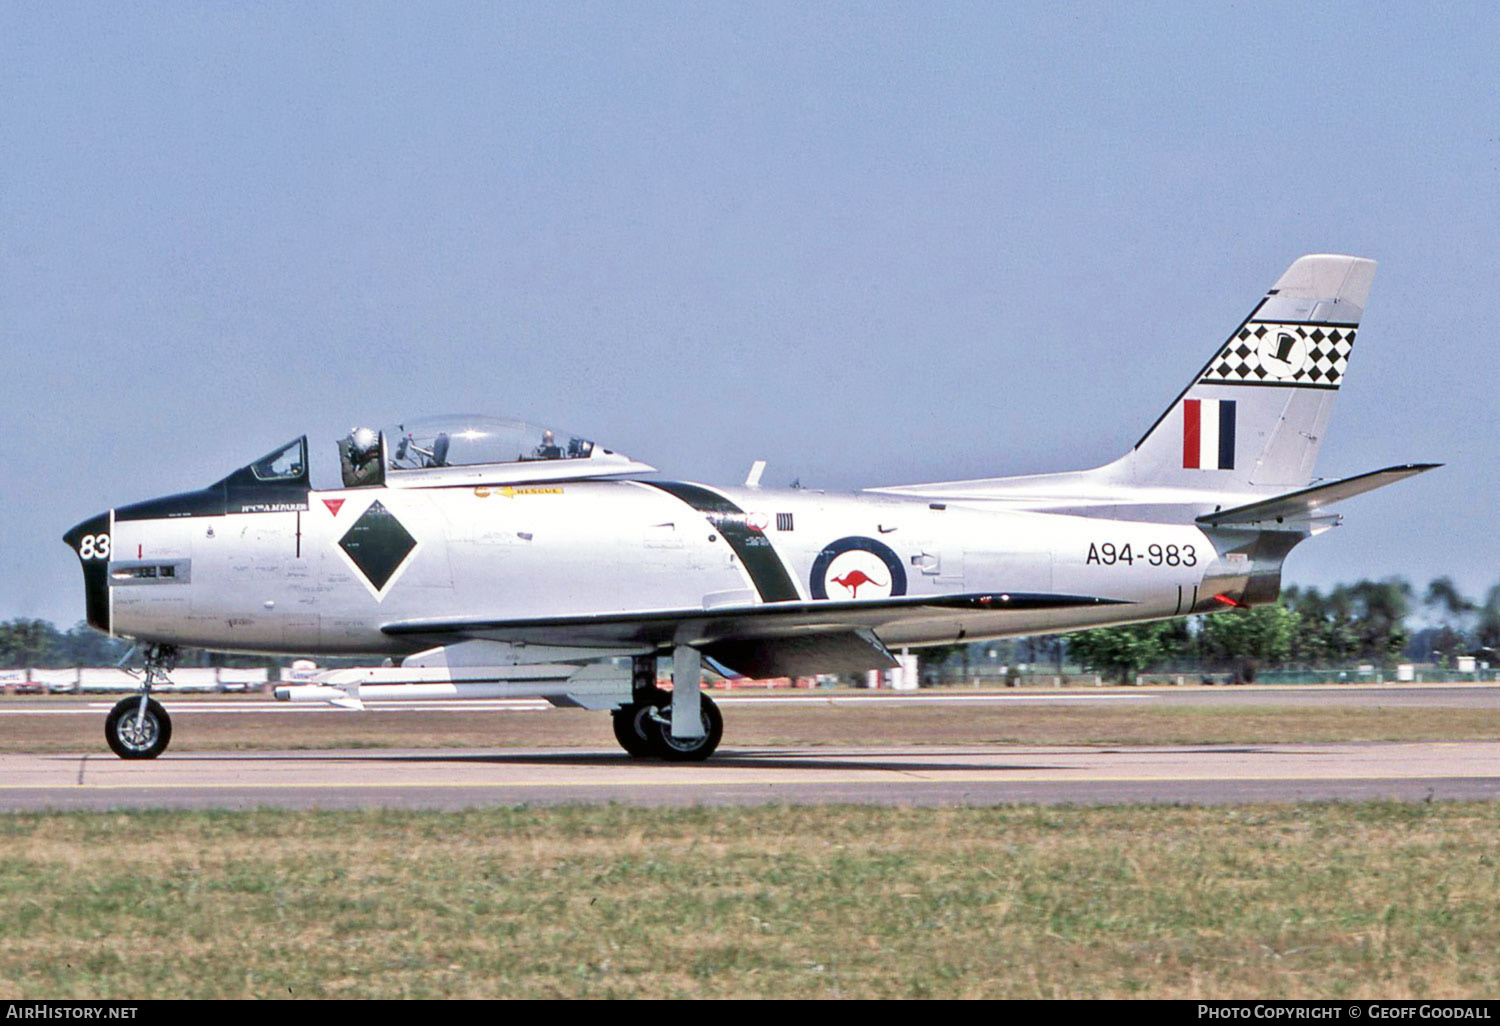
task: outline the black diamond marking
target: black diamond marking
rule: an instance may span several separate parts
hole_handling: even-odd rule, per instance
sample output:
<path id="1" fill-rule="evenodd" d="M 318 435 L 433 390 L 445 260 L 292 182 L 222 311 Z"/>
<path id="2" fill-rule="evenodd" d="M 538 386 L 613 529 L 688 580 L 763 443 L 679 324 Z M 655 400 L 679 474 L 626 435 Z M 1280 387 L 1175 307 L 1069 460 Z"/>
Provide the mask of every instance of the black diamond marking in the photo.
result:
<path id="1" fill-rule="evenodd" d="M 1239 333 L 1237 337 L 1241 340 L 1245 340 L 1250 336 L 1250 332 L 1248 328 L 1242 328 Z"/>
<path id="2" fill-rule="evenodd" d="M 1315 381 L 1322 377 L 1322 371 L 1316 366 L 1306 372 L 1308 377 Z"/>
<path id="3" fill-rule="evenodd" d="M 1257 338 L 1262 338 L 1266 333 L 1268 329 L 1263 326 L 1259 326 L 1254 333 Z"/>
<path id="4" fill-rule="evenodd" d="M 1326 380 L 1331 383 L 1337 381 L 1339 377 L 1339 372 L 1335 369 L 1330 368 L 1326 373 Z"/>
<path id="5" fill-rule="evenodd" d="M 1314 341 L 1321 342 L 1326 337 L 1321 329 L 1316 329 L 1311 333 L 1311 337 Z"/>
<path id="6" fill-rule="evenodd" d="M 341 539 L 339 545 L 378 591 L 382 590 L 416 546 L 416 541 L 394 516 L 377 500 L 360 516 Z"/>
<path id="7" fill-rule="evenodd" d="M 1235 354 L 1242 358 L 1246 357 L 1253 351 L 1246 346 L 1242 345 L 1235 350 Z"/>
<path id="8" fill-rule="evenodd" d="M 1254 372 L 1257 376 L 1263 379 L 1267 376 L 1267 373 L 1263 367 L 1256 366 Z"/>
<path id="9" fill-rule="evenodd" d="M 1336 344 L 1343 339 L 1339 330 L 1335 329 L 1328 333 L 1328 339 Z"/>

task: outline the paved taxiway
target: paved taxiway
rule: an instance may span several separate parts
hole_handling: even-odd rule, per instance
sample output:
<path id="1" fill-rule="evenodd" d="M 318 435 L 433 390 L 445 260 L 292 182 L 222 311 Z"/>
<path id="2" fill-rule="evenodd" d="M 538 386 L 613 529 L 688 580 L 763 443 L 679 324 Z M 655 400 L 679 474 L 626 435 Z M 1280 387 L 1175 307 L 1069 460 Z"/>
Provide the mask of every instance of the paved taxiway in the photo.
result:
<path id="1" fill-rule="evenodd" d="M 1113 747 L 912 745 L 725 747 L 706 765 L 671 765 L 629 758 L 614 748 L 545 748 L 216 752 L 169 752 L 156 762 L 122 762 L 106 752 L 0 755 L 0 810 L 135 807 L 459 807 L 490 804 L 614 801 L 650 805 L 858 802 L 892 804 L 1231 802 L 1382 798 L 1500 798 L 1500 741 L 1214 745 L 1208 746 Z M 1500 687 L 1481 685 L 1190 687 L 886 694 L 781 692 L 715 695 L 726 706 L 812 706 L 922 703 L 954 706 L 996 704 L 1312 705 L 1494 708 L 1500 704 Z M 325 706 L 276 703 L 262 697 L 162 696 L 176 717 L 215 713 L 350 716 Z M 72 699 L 18 699 L 0 704 L 3 729 L 23 729 L 26 716 L 101 716 L 113 700 L 86 696 Z M 380 711 L 548 712 L 543 701 L 385 704 Z"/>
<path id="2" fill-rule="evenodd" d="M 630 758 L 612 749 L 342 751 L 167 754 L 153 762 L 125 762 L 106 755 L 0 755 L 0 810 L 138 807 L 371 807 L 453 808 L 493 804 L 615 801 L 643 805 L 802 803 L 946 804 L 1187 802 L 1207 803 L 1380 798 L 1412 799 L 1500 799 L 1500 741 L 1097 748 L 1032 746 L 724 748 L 706 764 L 676 765 Z"/>

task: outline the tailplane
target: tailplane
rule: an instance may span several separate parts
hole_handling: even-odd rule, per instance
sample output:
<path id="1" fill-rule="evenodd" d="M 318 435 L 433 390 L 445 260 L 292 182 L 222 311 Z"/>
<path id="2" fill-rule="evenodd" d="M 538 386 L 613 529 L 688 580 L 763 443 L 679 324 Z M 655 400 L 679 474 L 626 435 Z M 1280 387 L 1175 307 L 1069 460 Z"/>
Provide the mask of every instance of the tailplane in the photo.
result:
<path id="1" fill-rule="evenodd" d="M 1408 464 L 1370 472 L 1258 501 L 1234 508 L 1221 510 L 1199 516 L 1196 521 L 1204 526 L 1223 527 L 1250 527 L 1274 530 L 1305 526 L 1324 514 L 1325 508 L 1337 502 L 1437 468 L 1441 464 Z"/>

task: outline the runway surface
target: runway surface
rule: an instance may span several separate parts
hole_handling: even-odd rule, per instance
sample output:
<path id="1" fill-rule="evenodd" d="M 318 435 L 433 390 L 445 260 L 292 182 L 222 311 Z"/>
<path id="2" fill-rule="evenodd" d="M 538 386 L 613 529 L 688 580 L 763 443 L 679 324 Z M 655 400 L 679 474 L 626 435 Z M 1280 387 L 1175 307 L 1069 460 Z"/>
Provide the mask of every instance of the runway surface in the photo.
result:
<path id="1" fill-rule="evenodd" d="M 1151 802 L 1208 804 L 1382 798 L 1409 800 L 1500 798 L 1500 741 L 1100 748 L 1007 746 L 795 748 L 725 748 L 707 764 L 675 765 L 629 758 L 616 750 L 588 749 L 349 751 L 167 754 L 153 762 L 125 762 L 106 755 L 0 755 L 0 810 L 249 807 L 327 808 L 396 807 L 449 809 L 490 804 L 612 802 L 651 806 L 845 802 L 902 805 L 1041 803 L 1117 804 Z"/>

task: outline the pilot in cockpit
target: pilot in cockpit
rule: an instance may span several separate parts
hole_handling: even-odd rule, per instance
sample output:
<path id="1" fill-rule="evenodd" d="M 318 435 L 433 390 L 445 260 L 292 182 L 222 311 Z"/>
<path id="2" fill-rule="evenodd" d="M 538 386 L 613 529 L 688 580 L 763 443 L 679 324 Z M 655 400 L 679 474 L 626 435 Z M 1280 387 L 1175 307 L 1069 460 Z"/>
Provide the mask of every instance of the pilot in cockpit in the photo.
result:
<path id="1" fill-rule="evenodd" d="M 562 450 L 556 443 L 554 432 L 547 428 L 543 433 L 541 443 L 534 449 L 532 459 L 560 459 L 562 455 Z"/>
<path id="2" fill-rule="evenodd" d="M 383 483 L 384 474 L 380 459 L 380 445 L 379 436 L 374 430 L 364 427 L 352 428 L 347 437 L 339 442 L 339 449 L 343 484 L 347 488 L 359 487 Z"/>

